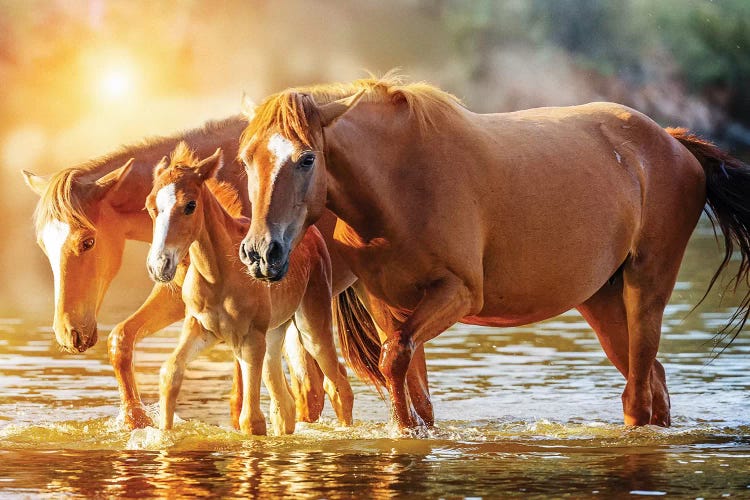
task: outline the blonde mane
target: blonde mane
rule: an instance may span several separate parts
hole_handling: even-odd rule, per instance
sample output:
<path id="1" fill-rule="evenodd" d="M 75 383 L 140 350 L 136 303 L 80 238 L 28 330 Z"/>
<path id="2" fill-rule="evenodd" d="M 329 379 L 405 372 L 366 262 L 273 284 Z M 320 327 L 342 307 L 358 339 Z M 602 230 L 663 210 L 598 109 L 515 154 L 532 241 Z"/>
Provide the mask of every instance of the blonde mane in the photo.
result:
<path id="1" fill-rule="evenodd" d="M 333 83 L 288 89 L 268 97 L 256 108 L 254 117 L 242 134 L 240 141 L 240 150 L 244 149 L 258 132 L 277 126 L 283 135 L 299 140 L 308 146 L 312 146 L 308 120 L 314 103 L 320 105 L 351 96 L 362 90 L 365 91 L 360 102 L 384 103 L 405 102 L 421 130 L 433 127 L 463 105 L 460 99 L 425 82 L 404 83 L 402 77 L 392 71 L 380 78 L 371 77 L 347 83 Z M 305 99 L 301 97 L 306 95 L 311 99 Z"/>
<path id="2" fill-rule="evenodd" d="M 241 199 L 239 190 L 235 186 L 230 183 L 211 178 L 206 181 L 206 185 L 219 203 L 230 216 L 236 219 L 243 218 L 243 205 Z"/>
<path id="3" fill-rule="evenodd" d="M 94 224 L 85 212 L 87 202 L 92 192 L 91 181 L 123 165 L 126 161 L 143 153 L 152 148 L 161 146 L 182 138 L 188 141 L 209 135 L 220 133 L 228 127 L 241 125 L 247 122 L 240 114 L 223 120 L 208 121 L 201 127 L 169 136 L 159 136 L 147 138 L 140 142 L 123 146 L 111 153 L 85 162 L 79 165 L 64 169 L 52 175 L 47 187 L 41 196 L 34 213 L 34 223 L 37 232 L 54 219 L 66 222 L 77 227 L 93 230 Z"/>

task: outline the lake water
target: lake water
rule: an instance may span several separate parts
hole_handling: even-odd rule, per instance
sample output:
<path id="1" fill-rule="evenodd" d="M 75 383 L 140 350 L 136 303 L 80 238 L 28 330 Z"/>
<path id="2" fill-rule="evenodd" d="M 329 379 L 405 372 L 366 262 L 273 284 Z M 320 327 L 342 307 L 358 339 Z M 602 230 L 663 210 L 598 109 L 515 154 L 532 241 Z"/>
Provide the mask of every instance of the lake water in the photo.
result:
<path id="1" fill-rule="evenodd" d="M 356 423 L 352 428 L 338 428 L 329 404 L 320 423 L 299 425 L 293 436 L 247 438 L 230 429 L 227 397 L 231 383 L 231 361 L 226 348 L 216 348 L 191 364 L 177 405 L 181 420 L 171 433 L 151 429 L 124 431 L 118 419 L 118 393 L 103 339 L 88 353 L 76 356 L 60 352 L 54 343 L 49 317 L 17 317 L 0 319 L 0 496 L 55 497 L 175 497 L 180 496 L 340 498 L 552 496 L 556 497 L 675 496 L 685 498 L 750 497 L 750 331 L 742 334 L 715 360 L 712 335 L 729 316 L 737 299 L 728 295 L 721 301 L 718 289 L 695 313 L 687 314 L 701 295 L 720 257 L 711 230 L 704 219 L 691 241 L 676 289 L 665 316 L 659 359 L 666 367 L 672 402 L 672 428 L 624 428 L 619 398 L 625 381 L 606 359 L 592 331 L 575 312 L 539 324 L 503 329 L 457 326 L 428 344 L 427 353 L 437 421 L 435 428 L 417 437 L 399 438 L 388 422 L 387 408 L 374 391 L 354 379 Z M 156 414 L 158 368 L 176 342 L 177 325 L 139 344 L 136 361 L 143 398 Z M 100 325 L 101 332 L 113 325 Z"/>

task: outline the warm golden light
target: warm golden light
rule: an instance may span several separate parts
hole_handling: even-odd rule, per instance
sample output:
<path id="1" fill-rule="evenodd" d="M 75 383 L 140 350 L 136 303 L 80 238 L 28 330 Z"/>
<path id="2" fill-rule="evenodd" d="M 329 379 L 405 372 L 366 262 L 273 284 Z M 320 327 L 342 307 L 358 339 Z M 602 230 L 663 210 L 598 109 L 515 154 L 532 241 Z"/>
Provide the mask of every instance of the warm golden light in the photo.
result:
<path id="1" fill-rule="evenodd" d="M 90 71 L 96 97 L 107 104 L 129 102 L 134 98 L 138 88 L 138 69 L 130 57 L 124 54 L 99 54 L 92 58 Z M 104 59 L 104 63 L 98 62 Z"/>
<path id="2" fill-rule="evenodd" d="M 132 89 L 132 76 L 128 71 L 123 68 L 119 68 L 111 70 L 103 76 L 100 83 L 101 89 L 101 94 L 109 98 L 121 98 L 127 95 Z"/>

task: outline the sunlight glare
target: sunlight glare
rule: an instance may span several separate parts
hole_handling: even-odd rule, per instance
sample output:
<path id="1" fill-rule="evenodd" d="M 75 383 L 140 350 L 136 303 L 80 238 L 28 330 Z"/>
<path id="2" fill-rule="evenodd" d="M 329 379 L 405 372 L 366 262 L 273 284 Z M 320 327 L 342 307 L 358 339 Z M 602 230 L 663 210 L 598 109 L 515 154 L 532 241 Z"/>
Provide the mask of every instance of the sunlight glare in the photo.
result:
<path id="1" fill-rule="evenodd" d="M 135 90 L 135 75 L 132 67 L 122 65 L 108 68 L 101 74 L 98 83 L 97 96 L 104 101 L 119 101 L 121 102 L 133 97 Z"/>

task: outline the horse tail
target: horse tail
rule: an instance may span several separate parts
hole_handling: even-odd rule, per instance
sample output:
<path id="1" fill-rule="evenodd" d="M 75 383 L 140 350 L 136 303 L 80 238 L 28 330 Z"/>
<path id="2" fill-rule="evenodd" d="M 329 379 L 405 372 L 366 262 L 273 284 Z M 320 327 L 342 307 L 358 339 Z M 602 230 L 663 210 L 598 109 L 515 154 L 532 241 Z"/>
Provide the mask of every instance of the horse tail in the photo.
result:
<path id="1" fill-rule="evenodd" d="M 349 287 L 337 296 L 333 303 L 333 316 L 337 331 L 340 345 L 346 362 L 363 381 L 372 383 L 382 398 L 385 385 L 385 380 L 379 369 L 379 361 L 381 350 L 381 345 L 378 333 L 372 318 L 356 294 L 353 288 Z"/>
<path id="2" fill-rule="evenodd" d="M 739 250 L 740 257 L 739 268 L 729 284 L 735 292 L 741 283 L 750 287 L 750 166 L 724 152 L 712 143 L 692 134 L 685 128 L 667 128 L 667 132 L 681 143 L 698 159 L 705 171 L 707 204 L 710 209 L 705 210 L 715 229 L 718 224 L 724 239 L 724 258 L 710 281 L 706 292 L 699 302 L 703 302 L 722 272 L 730 263 L 735 249 Z M 731 336 L 730 343 L 734 340 L 746 323 L 750 314 L 750 291 L 748 291 L 726 325 L 719 330 L 718 334 L 724 338 Z"/>

